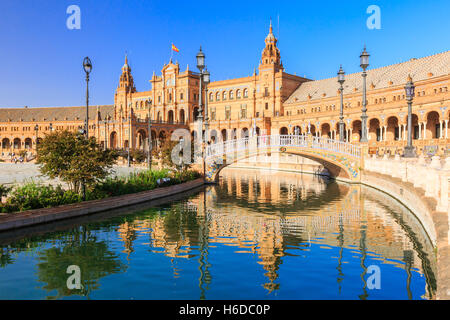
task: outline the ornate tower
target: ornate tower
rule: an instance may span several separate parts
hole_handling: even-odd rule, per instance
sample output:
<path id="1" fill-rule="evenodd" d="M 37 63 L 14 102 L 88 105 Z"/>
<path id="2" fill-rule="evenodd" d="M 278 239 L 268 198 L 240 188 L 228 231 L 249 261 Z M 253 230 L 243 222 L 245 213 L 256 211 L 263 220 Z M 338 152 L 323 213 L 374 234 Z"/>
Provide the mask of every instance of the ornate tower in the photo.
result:
<path id="1" fill-rule="evenodd" d="M 283 70 L 283 66 L 281 60 L 280 52 L 277 46 L 277 40 L 273 33 L 272 20 L 270 23 L 269 33 L 265 39 L 265 47 L 262 52 L 262 56 L 260 64 L 260 69 L 262 68 L 273 67 L 275 72 L 278 72 L 279 70 Z"/>
<path id="2" fill-rule="evenodd" d="M 119 79 L 119 84 L 116 90 L 115 97 L 115 108 L 116 118 L 119 114 L 118 112 L 122 110 L 123 114 L 123 117 L 127 118 L 131 110 L 128 105 L 131 101 L 131 95 L 136 92 L 136 90 L 131 72 L 131 68 L 129 67 L 128 62 L 127 56 L 125 56 L 125 63 L 122 68 L 122 73 Z"/>
<path id="3" fill-rule="evenodd" d="M 270 24 L 269 32 L 265 39 L 265 47 L 262 52 L 261 60 L 259 66 L 259 80 L 257 86 L 257 98 L 260 98 L 260 103 L 258 109 L 259 114 L 263 115 L 266 117 L 270 117 L 282 115 L 280 95 L 281 82 L 284 69 L 281 60 L 280 51 L 277 46 L 277 40 L 273 33 L 272 20 Z"/>

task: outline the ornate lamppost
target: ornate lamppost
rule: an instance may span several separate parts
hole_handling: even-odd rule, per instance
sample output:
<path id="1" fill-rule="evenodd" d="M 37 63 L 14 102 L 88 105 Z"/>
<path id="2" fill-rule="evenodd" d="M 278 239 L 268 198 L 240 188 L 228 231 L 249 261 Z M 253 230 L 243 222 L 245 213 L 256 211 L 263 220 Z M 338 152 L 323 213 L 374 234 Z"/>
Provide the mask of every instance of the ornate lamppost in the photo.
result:
<path id="1" fill-rule="evenodd" d="M 107 150 L 108 138 L 107 127 L 108 121 L 106 117 L 105 116 L 104 123 L 104 148 L 105 152 Z"/>
<path id="2" fill-rule="evenodd" d="M 85 132 L 86 138 L 88 138 L 89 124 L 88 126 L 89 118 L 89 91 L 88 87 L 89 79 L 89 75 L 92 69 L 92 65 L 91 61 L 89 57 L 85 57 L 83 61 L 83 67 L 86 74 L 86 113 L 85 128 Z"/>
<path id="3" fill-rule="evenodd" d="M 35 140 L 36 148 L 36 157 L 37 159 L 38 145 L 38 134 L 39 126 L 37 123 L 34 128 L 36 137 L 36 142 Z"/>
<path id="4" fill-rule="evenodd" d="M 361 137 L 360 142 L 364 143 L 368 142 L 367 131 L 367 119 L 368 117 L 366 113 L 367 112 L 367 108 L 366 85 L 366 79 L 367 75 L 366 70 L 369 65 L 369 55 L 366 50 L 365 46 L 364 49 L 360 56 L 360 65 L 363 70 L 362 74 L 363 80 L 363 99 L 362 104 L 361 127 Z"/>
<path id="5" fill-rule="evenodd" d="M 131 167 L 130 151 L 131 141 L 132 136 L 131 135 L 131 115 L 128 115 L 128 135 L 129 137 L 128 142 L 128 146 L 127 150 L 128 152 L 127 157 L 128 167 Z M 131 110 L 131 106 L 130 104 L 130 108 Z"/>
<path id="6" fill-rule="evenodd" d="M 152 101 L 150 98 L 146 103 L 148 107 L 148 156 L 147 160 L 148 164 L 148 170 L 151 170 L 151 166 L 152 158 L 151 154 L 152 150 L 152 146 L 151 127 L 151 109 Z"/>
<path id="7" fill-rule="evenodd" d="M 344 141 L 344 129 L 343 102 L 343 89 L 344 91 L 343 85 L 345 81 L 345 73 L 342 68 L 342 64 L 339 70 L 337 74 L 338 74 L 338 81 L 340 85 L 340 108 L 339 127 L 339 131 L 340 141 Z"/>
<path id="8" fill-rule="evenodd" d="M 199 70 L 199 102 L 198 119 L 197 117 L 198 125 L 198 129 L 197 140 L 200 142 L 201 146 L 201 151 L 204 176 L 205 178 L 205 165 L 203 135 L 203 111 L 202 104 L 203 106 L 202 97 L 203 89 L 202 91 L 203 74 L 203 70 L 205 67 L 205 57 L 200 45 L 200 50 L 197 55 L 196 57 L 197 63 L 197 67 Z"/>
<path id="9" fill-rule="evenodd" d="M 408 77 L 408 81 L 405 86 L 406 99 L 408 104 L 408 110 L 407 139 L 407 145 L 404 149 L 404 154 L 403 156 L 407 158 L 412 158 L 417 156 L 415 151 L 415 147 L 412 144 L 412 104 L 414 95 L 415 87 L 415 86 L 410 75 Z"/>
<path id="10" fill-rule="evenodd" d="M 209 126 L 209 120 L 208 105 L 207 100 L 208 102 L 207 96 L 208 98 L 208 85 L 210 82 L 210 74 L 205 65 L 205 71 L 203 72 L 202 79 L 204 85 L 205 97 L 205 118 L 204 122 L 205 130 L 205 143 L 208 143 L 210 139 L 208 130 Z"/>

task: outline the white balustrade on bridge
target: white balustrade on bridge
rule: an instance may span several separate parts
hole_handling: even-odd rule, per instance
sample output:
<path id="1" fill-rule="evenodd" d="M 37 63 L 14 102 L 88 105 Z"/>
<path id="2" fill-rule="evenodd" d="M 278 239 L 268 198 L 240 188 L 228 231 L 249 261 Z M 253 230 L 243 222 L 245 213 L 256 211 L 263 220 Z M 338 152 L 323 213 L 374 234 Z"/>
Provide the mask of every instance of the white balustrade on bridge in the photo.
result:
<path id="1" fill-rule="evenodd" d="M 338 141 L 322 137 L 316 137 L 305 135 L 284 135 L 277 134 L 273 135 L 256 136 L 230 140 L 223 142 L 219 142 L 208 145 L 206 149 L 206 153 L 207 157 L 217 157 L 242 151 L 254 151 L 257 149 L 267 149 L 277 147 L 288 147 L 318 149 L 327 151 L 333 153 L 337 153 L 351 156 L 357 158 L 361 158 L 361 146 L 349 143 Z"/>
<path id="2" fill-rule="evenodd" d="M 425 192 L 425 196 L 433 198 L 437 201 L 436 211 L 448 212 L 450 208 L 449 197 L 450 171 L 450 157 L 445 159 L 444 165 L 439 156 L 433 156 L 429 162 L 422 155 L 418 158 L 402 158 L 397 154 L 394 159 L 390 158 L 386 155 L 380 159 L 375 155 L 370 158 L 365 159 L 364 164 L 364 169 L 370 171 L 398 178 L 405 182 L 409 182 L 413 184 L 415 188 L 422 188 Z"/>

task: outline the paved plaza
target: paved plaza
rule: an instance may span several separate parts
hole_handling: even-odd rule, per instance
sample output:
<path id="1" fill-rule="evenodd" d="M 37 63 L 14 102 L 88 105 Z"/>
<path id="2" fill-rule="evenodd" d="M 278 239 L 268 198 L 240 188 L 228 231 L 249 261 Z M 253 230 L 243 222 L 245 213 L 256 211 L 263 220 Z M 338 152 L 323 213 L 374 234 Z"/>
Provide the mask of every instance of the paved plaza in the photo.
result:
<path id="1" fill-rule="evenodd" d="M 31 163 L 20 163 L 16 164 L 12 163 L 0 163 L 0 184 L 15 184 L 13 183 L 22 184 L 31 181 L 46 183 L 56 184 L 60 184 L 65 185 L 57 179 L 50 179 L 47 177 L 42 175 L 37 164 Z M 123 176 L 142 170 L 146 169 L 142 167 L 132 167 L 130 168 L 126 166 L 114 166 L 111 173 L 114 176 Z"/>

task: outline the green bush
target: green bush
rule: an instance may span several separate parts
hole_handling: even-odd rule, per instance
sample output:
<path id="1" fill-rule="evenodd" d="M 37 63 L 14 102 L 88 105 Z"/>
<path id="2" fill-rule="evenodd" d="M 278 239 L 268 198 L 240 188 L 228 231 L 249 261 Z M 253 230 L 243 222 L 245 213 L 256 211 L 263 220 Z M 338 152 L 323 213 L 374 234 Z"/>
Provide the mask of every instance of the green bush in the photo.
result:
<path id="1" fill-rule="evenodd" d="M 105 194 L 107 196 L 115 196 L 139 192 L 148 190 L 152 190 L 158 186 L 157 180 L 168 176 L 169 174 L 168 170 L 160 170 L 158 171 L 145 171 L 137 173 L 132 174 L 127 177 L 120 177 L 108 178 L 104 181 L 97 184 L 94 188 L 93 193 L 101 194 Z"/>
<path id="2" fill-rule="evenodd" d="M 198 172 L 190 170 L 179 172 L 172 172 L 166 169 L 161 170 L 147 171 L 132 174 L 127 177 L 120 177 L 108 178 L 92 187 L 87 190 L 87 200 L 93 200 L 151 190 L 157 188 L 181 183 L 193 180 L 201 176 Z M 60 186 L 49 186 L 38 184 L 34 182 L 30 182 L 24 185 L 16 187 L 13 191 L 9 191 L 9 196 L 6 203 L 0 205 L 0 212 L 5 213 L 52 207 L 81 202 L 83 197 L 76 192 L 71 190 L 65 190 Z M 163 178 L 170 178 L 170 180 L 164 182 Z M 5 192 L 7 188 L 3 187 Z"/>
<path id="3" fill-rule="evenodd" d="M 50 185 L 51 186 L 42 185 L 32 182 L 31 182 L 16 188 L 11 192 L 6 204 L 4 208 L 15 209 L 22 211 L 35 209 L 52 207 L 79 202 L 82 200 L 81 196 L 76 192 L 69 190 L 65 190 L 60 186 L 55 187 Z"/>

